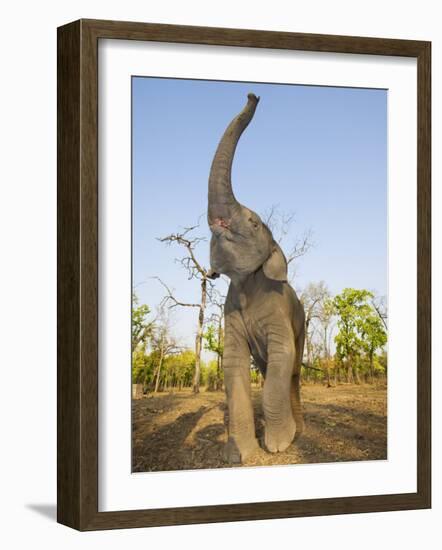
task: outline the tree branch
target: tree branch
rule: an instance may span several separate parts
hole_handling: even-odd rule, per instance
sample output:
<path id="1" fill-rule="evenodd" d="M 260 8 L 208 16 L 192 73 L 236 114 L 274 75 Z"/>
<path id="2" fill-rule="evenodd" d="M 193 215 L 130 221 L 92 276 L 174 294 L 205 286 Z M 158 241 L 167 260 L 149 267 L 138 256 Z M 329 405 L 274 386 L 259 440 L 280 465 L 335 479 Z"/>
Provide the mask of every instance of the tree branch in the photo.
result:
<path id="1" fill-rule="evenodd" d="M 172 301 L 174 304 L 167 306 L 170 308 L 177 307 L 175 306 L 201 308 L 201 304 L 191 303 L 187 303 L 179 301 L 173 294 L 169 287 L 162 281 L 158 276 L 152 277 L 157 280 L 163 286 L 167 292 L 167 295 L 163 299 L 161 303 L 165 305 L 168 301 Z"/>
<path id="2" fill-rule="evenodd" d="M 198 261 L 194 253 L 194 248 L 198 243 L 207 240 L 203 237 L 195 237 L 191 239 L 185 237 L 200 225 L 196 225 L 184 229 L 183 233 L 175 233 L 158 239 L 159 241 L 170 245 L 173 241 L 185 247 L 189 253 L 189 257 L 186 257 L 178 261 L 189 271 L 196 270 L 203 278 L 207 278 L 207 271 Z M 194 265 L 190 267 L 190 261 Z"/>
<path id="3" fill-rule="evenodd" d="M 377 305 L 375 299 L 374 299 L 370 301 L 372 305 L 379 317 L 383 324 L 385 329 L 388 331 L 388 327 L 386 321 L 388 317 L 385 311 L 382 311 L 381 308 L 382 306 Z M 381 302 L 383 302 L 382 298 L 381 297 Z"/>
<path id="4" fill-rule="evenodd" d="M 292 247 L 286 256 L 288 265 L 289 264 L 296 259 L 297 259 L 305 255 L 310 249 L 313 245 L 312 238 L 312 233 L 310 229 L 304 233 L 302 237 L 298 238 L 294 243 Z"/>

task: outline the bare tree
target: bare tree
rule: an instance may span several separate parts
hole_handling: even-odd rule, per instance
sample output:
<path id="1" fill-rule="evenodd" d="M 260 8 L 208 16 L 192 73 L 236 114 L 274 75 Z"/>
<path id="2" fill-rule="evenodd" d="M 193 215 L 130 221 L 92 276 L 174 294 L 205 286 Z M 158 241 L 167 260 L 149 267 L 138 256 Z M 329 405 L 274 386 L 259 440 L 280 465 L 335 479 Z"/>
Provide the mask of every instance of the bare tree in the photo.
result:
<path id="1" fill-rule="evenodd" d="M 324 356 L 327 379 L 327 387 L 331 387 L 330 370 L 330 337 L 333 326 L 333 322 L 334 312 L 330 294 L 326 286 L 325 288 L 317 310 L 317 318 L 321 328 L 322 336 L 322 344 Z"/>
<path id="2" fill-rule="evenodd" d="M 325 299 L 329 297 L 329 292 L 324 282 L 320 281 L 319 283 L 310 283 L 301 294 L 300 298 L 305 310 L 305 347 L 307 358 L 307 366 L 312 367 L 313 341 L 313 335 L 315 331 L 315 327 L 312 325 L 312 321 L 319 318 L 321 308 L 321 304 Z M 309 375 L 307 370 L 307 380 Z"/>
<path id="3" fill-rule="evenodd" d="M 289 267 L 291 263 L 290 281 L 294 279 L 296 272 L 293 262 L 298 259 L 307 254 L 310 249 L 314 246 L 313 239 L 313 235 L 311 229 L 306 230 L 300 235 L 294 236 L 293 224 L 295 223 L 295 214 L 292 212 L 284 212 L 278 205 L 274 204 L 264 212 L 262 217 L 264 222 L 272 232 L 276 241 L 283 248 Z"/>
<path id="4" fill-rule="evenodd" d="M 217 368 L 215 389 L 218 390 L 222 389 L 222 378 L 221 374 L 222 370 L 222 363 L 224 343 L 224 307 L 226 296 L 222 294 L 215 288 L 211 288 L 209 293 L 208 293 L 210 305 L 215 309 L 208 320 L 215 326 L 216 334 L 216 342 L 208 342 L 208 349 L 216 353 L 217 361 Z"/>
<path id="5" fill-rule="evenodd" d="M 152 338 L 152 345 L 153 349 L 158 351 L 158 363 L 154 375 L 155 384 L 154 388 L 154 392 L 157 393 L 159 389 L 162 368 L 165 358 L 171 353 L 179 351 L 179 347 L 174 339 L 170 335 L 169 316 L 162 306 L 160 305 L 157 317 L 157 323 Z"/>
<path id="6" fill-rule="evenodd" d="M 206 239 L 205 238 L 192 235 L 193 231 L 199 227 L 199 224 L 191 227 L 185 228 L 181 233 L 174 233 L 158 239 L 159 241 L 170 245 L 174 243 L 183 247 L 186 251 L 185 255 L 177 260 L 187 272 L 189 280 L 194 279 L 198 280 L 200 285 L 200 298 L 199 303 L 189 303 L 183 302 L 177 299 L 169 288 L 161 279 L 157 278 L 167 291 L 165 302 L 169 302 L 169 307 L 192 307 L 198 309 L 198 318 L 197 331 L 195 341 L 195 371 L 193 383 L 193 390 L 195 394 L 199 392 L 201 372 L 201 358 L 203 331 L 207 301 L 208 289 L 211 285 L 209 273 L 197 258 L 195 253 L 195 249 L 198 244 Z"/>

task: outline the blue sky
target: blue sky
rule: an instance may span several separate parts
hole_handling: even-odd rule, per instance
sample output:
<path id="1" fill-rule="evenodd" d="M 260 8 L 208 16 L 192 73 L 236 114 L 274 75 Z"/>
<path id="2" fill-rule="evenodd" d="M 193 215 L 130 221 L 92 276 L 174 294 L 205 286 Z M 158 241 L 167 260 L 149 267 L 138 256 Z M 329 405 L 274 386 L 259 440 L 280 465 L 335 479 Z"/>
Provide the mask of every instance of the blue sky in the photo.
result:
<path id="1" fill-rule="evenodd" d="M 206 221 L 208 174 L 215 149 L 228 123 L 244 106 L 248 91 L 261 97 L 255 116 L 239 142 L 233 166 L 233 187 L 238 200 L 261 215 L 275 204 L 285 213 L 294 213 L 292 232 L 282 246 L 311 229 L 315 246 L 296 264 L 295 289 L 301 289 L 311 282 L 325 281 L 333 294 L 346 287 L 367 288 L 385 296 L 387 292 L 387 91 L 382 90 L 168 79 L 133 77 L 133 282 L 140 300 L 154 309 L 165 293 L 153 276 L 159 276 L 173 289 L 180 300 L 190 302 L 197 301 L 199 288 L 195 281 L 188 281 L 181 267 L 173 260 L 184 252 L 177 246 L 167 247 L 156 239 L 201 221 L 196 235 L 208 238 L 196 250 L 202 264 L 209 268 L 209 232 Z M 173 314 L 173 329 L 183 344 L 193 346 L 196 321 L 196 310 L 176 308 Z"/>

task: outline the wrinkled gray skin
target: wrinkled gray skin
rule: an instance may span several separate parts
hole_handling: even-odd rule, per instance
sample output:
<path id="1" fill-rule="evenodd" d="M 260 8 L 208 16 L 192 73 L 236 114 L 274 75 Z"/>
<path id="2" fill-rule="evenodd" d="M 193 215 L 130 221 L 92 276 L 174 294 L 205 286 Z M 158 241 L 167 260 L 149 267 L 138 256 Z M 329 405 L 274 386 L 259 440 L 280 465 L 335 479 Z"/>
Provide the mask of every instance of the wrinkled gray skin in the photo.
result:
<path id="1" fill-rule="evenodd" d="M 225 306 L 225 336 L 223 364 L 229 415 L 228 438 L 224 456 L 229 462 L 238 463 L 250 457 L 258 447 L 255 431 L 250 386 L 250 354 L 265 378 L 263 393 L 263 407 L 265 419 L 265 448 L 271 452 L 283 452 L 303 429 L 300 395 L 300 373 L 304 342 L 304 310 L 293 289 L 287 282 L 287 264 L 285 256 L 269 230 L 257 214 L 237 201 L 232 190 L 231 179 L 232 162 L 239 138 L 252 119 L 259 100 L 254 94 L 249 94 L 246 106 L 231 122 L 220 142 L 214 157 L 209 178 L 208 209 L 208 222 L 212 233 L 211 244 L 211 275 L 214 279 L 220 274 L 226 274 L 231 280 Z"/>

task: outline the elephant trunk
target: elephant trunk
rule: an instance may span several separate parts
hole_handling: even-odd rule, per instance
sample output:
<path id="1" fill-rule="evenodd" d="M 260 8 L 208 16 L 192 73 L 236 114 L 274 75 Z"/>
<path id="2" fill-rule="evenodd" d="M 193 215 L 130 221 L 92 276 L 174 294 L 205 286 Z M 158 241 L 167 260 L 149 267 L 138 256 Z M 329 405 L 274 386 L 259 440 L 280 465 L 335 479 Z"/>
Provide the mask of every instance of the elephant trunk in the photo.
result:
<path id="1" fill-rule="evenodd" d="M 258 97 L 249 92 L 247 103 L 243 110 L 234 118 L 227 128 L 218 146 L 213 160 L 209 177 L 208 204 L 208 221 L 211 226 L 219 220 L 226 221 L 230 218 L 233 211 L 240 206 L 235 197 L 232 189 L 231 178 L 231 172 L 233 159 L 237 144 L 241 135 L 252 119 L 259 101 Z"/>

